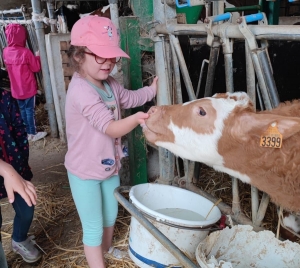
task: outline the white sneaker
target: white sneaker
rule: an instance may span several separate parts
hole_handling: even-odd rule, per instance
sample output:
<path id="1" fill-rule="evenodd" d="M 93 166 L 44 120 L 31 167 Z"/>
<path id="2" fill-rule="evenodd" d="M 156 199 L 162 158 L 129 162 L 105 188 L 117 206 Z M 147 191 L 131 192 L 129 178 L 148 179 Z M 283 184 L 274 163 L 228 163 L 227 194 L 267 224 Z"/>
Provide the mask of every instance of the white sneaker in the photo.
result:
<path id="1" fill-rule="evenodd" d="M 34 142 L 43 138 L 46 136 L 47 136 L 47 132 L 37 132 L 37 134 L 33 135 L 32 136 L 30 140 Z"/>
<path id="2" fill-rule="evenodd" d="M 128 252 L 122 251 L 114 247 L 110 247 L 107 253 L 108 254 L 112 256 L 117 259 L 122 259 L 128 257 L 129 257 Z"/>
<path id="3" fill-rule="evenodd" d="M 12 238 L 12 249 L 13 251 L 21 256 L 25 262 L 29 263 L 33 263 L 37 261 L 42 257 L 41 252 L 34 246 L 37 245 L 34 239 L 36 237 L 32 236 L 29 236 L 25 241 L 21 242 L 15 242 Z"/>
<path id="4" fill-rule="evenodd" d="M 32 139 L 34 135 L 30 134 L 27 135 L 28 141 L 32 141 Z"/>

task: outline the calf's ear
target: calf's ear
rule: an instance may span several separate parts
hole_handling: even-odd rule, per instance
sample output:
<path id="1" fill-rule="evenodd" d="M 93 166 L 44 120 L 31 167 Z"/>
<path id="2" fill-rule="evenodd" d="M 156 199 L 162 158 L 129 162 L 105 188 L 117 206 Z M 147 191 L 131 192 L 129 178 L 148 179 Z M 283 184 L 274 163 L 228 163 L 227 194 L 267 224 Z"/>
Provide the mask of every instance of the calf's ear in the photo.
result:
<path id="1" fill-rule="evenodd" d="M 296 135 L 299 131 L 300 133 L 300 118 L 288 117 L 284 117 L 278 121 L 278 129 L 281 134 L 282 134 L 284 140 L 294 135 Z"/>
<path id="2" fill-rule="evenodd" d="M 276 126 L 283 139 L 287 139 L 292 136 L 300 132 L 300 118 L 283 116 L 268 114 L 256 114 L 253 119 L 252 122 L 249 122 L 250 128 L 249 132 L 251 133 L 249 134 L 262 135 L 269 127 L 273 126 Z"/>

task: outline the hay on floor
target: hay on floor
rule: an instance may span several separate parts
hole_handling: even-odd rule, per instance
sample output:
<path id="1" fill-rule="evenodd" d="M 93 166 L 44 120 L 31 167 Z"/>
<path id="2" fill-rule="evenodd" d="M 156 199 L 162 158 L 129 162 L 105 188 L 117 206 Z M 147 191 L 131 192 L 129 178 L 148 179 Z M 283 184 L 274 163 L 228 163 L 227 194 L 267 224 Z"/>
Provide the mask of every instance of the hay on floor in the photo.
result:
<path id="1" fill-rule="evenodd" d="M 38 197 L 38 204 L 35 211 L 35 216 L 30 230 L 30 234 L 34 234 L 37 238 L 37 242 L 45 253 L 40 261 L 33 265 L 26 265 L 20 257 L 11 251 L 10 243 L 12 228 L 12 219 L 4 219 L 2 230 L 2 239 L 10 268 L 24 268 L 35 267 L 46 268 L 88 267 L 83 251 L 81 227 L 77 212 L 72 198 L 69 185 L 61 182 L 41 185 L 37 187 Z M 204 166 L 201 169 L 200 179 L 194 184 L 216 197 L 220 198 L 230 206 L 232 201 L 231 179 L 228 175 L 217 172 L 208 167 Z M 120 249 L 128 251 L 128 241 L 130 220 L 131 216 L 122 206 L 119 206 L 119 212 L 116 224 L 113 245 Z M 249 185 L 239 182 L 239 193 L 241 201 L 241 206 L 244 213 L 251 219 L 251 189 Z M 275 205 L 270 203 L 263 222 L 263 227 L 276 233 L 278 219 Z M 129 259 L 119 260 L 109 256 L 106 258 L 107 264 L 107 268 L 119 267 L 130 268 L 134 268 L 138 267 Z M 12 207 L 7 203 L 2 203 L 2 211 L 6 207 Z"/>
<path id="2" fill-rule="evenodd" d="M 62 183 L 52 183 L 37 186 L 38 199 L 38 203 L 35 210 L 35 216 L 29 233 L 36 235 L 36 241 L 45 253 L 42 258 L 38 263 L 26 266 L 22 258 L 11 251 L 10 245 L 12 229 L 12 219 L 4 221 L 2 229 L 2 238 L 5 251 L 7 255 L 9 266 L 13 268 L 26 267 L 55 268 L 78 267 L 88 267 L 83 251 L 81 227 L 78 215 L 70 191 L 69 186 Z M 116 225 L 113 244 L 119 249 L 128 251 L 128 240 L 130 220 L 130 215 L 120 206 Z M 116 259 L 110 256 L 106 256 L 107 268 L 119 267 L 130 268 L 138 267 L 129 259 L 120 260 Z M 8 203 L 3 205 L 11 206 Z"/>

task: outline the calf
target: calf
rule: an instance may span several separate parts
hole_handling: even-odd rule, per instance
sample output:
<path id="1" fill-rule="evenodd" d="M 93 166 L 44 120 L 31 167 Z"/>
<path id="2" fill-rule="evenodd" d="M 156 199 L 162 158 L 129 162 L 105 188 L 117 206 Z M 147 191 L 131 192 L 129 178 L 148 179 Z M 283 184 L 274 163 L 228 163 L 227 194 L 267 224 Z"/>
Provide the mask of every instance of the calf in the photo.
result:
<path id="1" fill-rule="evenodd" d="M 253 104 L 245 92 L 217 94 L 210 98 L 204 98 L 178 105 L 151 107 L 149 111 L 149 117 L 145 122 L 143 129 L 146 139 L 150 142 L 167 149 L 176 155 L 189 160 L 200 162 L 212 167 L 217 171 L 224 172 L 254 186 L 270 195 L 273 202 L 293 211 L 300 211 L 300 104 L 298 100 L 281 104 L 275 109 L 267 111 L 255 112 Z M 271 128 L 279 132 L 282 138 L 268 140 L 266 131 Z M 272 147 L 261 147 L 267 144 Z"/>

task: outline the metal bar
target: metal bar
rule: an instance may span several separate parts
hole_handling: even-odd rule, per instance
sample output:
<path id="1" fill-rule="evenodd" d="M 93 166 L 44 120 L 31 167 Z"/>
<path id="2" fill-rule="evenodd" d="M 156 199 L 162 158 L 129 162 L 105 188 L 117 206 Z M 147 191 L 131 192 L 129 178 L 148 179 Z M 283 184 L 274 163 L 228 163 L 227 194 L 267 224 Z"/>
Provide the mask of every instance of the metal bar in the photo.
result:
<path id="1" fill-rule="evenodd" d="M 46 102 L 45 109 L 47 110 L 49 119 L 49 123 L 51 131 L 51 137 L 58 137 L 58 130 L 56 117 L 55 110 L 53 95 L 51 83 L 50 74 L 47 57 L 46 48 L 44 28 L 43 23 L 38 21 L 34 21 L 35 29 L 39 47 L 39 51 L 41 59 L 41 67 L 43 75 L 43 80 Z M 31 0 L 32 5 L 33 13 L 38 14 L 42 13 L 41 4 L 39 0 Z"/>
<path id="2" fill-rule="evenodd" d="M 224 54 L 225 73 L 226 81 L 225 79 L 226 87 L 226 91 L 229 92 L 233 93 L 234 91 L 233 73 L 233 65 L 232 54 Z"/>
<path id="3" fill-rule="evenodd" d="M 194 172 L 196 167 L 196 162 L 192 161 L 189 161 L 189 167 L 187 179 L 187 183 L 191 184 L 192 183 L 193 183 Z"/>
<path id="4" fill-rule="evenodd" d="M 259 40 L 265 39 L 270 40 L 279 40 L 296 41 L 300 41 L 300 29 L 298 25 L 248 25 L 249 30 L 254 34 L 256 39 Z M 184 35 L 198 35 L 207 36 L 206 28 L 204 24 L 181 24 L 169 23 L 167 24 L 158 24 L 155 28 L 157 33 L 163 34 Z M 239 39 L 244 40 L 244 36 L 239 30 L 238 25 L 229 23 L 225 23 L 221 24 L 216 24 L 212 26 L 213 35 L 218 36 L 221 31 L 223 27 L 226 27 L 226 34 L 228 38 Z"/>
<path id="5" fill-rule="evenodd" d="M 0 9 L 0 15 L 8 14 L 21 13 L 22 13 L 22 8 L 16 8 L 18 9 L 13 9 L 5 10 L 1 11 Z"/>
<path id="6" fill-rule="evenodd" d="M 224 12 L 224 1 L 214 1 L 213 4 L 212 8 L 213 14 L 213 16 L 222 16 Z"/>
<path id="7" fill-rule="evenodd" d="M 265 107 L 262 99 L 261 92 L 261 91 L 258 84 L 256 84 L 256 90 L 257 94 L 260 107 L 260 110 L 265 110 Z"/>
<path id="8" fill-rule="evenodd" d="M 251 52 L 247 43 L 246 41 L 245 44 L 245 49 L 246 67 L 246 77 L 247 93 L 253 103 L 254 107 L 256 107 L 256 97 L 255 78 L 255 73 L 251 57 Z"/>
<path id="9" fill-rule="evenodd" d="M 256 99 L 255 78 L 255 73 L 253 65 L 251 58 L 251 52 L 250 50 L 247 42 L 245 42 L 245 47 L 246 67 L 246 75 L 247 93 L 252 102 L 254 106 L 254 110 L 256 107 Z M 259 201 L 258 190 L 255 186 L 251 186 L 251 198 L 252 218 L 252 224 L 254 225 L 256 221 L 257 217 L 257 213 L 259 205 Z"/>
<path id="10" fill-rule="evenodd" d="M 258 80 L 259 87 L 261 91 L 262 97 L 265 107 L 267 110 L 271 110 L 272 109 L 272 105 L 270 99 L 266 85 L 264 80 L 263 73 L 257 54 L 253 53 L 251 53 L 251 55 L 253 63 L 255 70 L 256 75 Z"/>
<path id="11" fill-rule="evenodd" d="M 170 40 L 172 44 L 174 47 L 179 63 L 181 69 L 181 73 L 183 77 L 188 95 L 189 95 L 189 100 L 195 100 L 196 98 L 192 83 L 190 78 L 186 64 L 184 58 L 180 45 L 178 39 L 174 35 L 170 35 Z"/>
<path id="12" fill-rule="evenodd" d="M 200 89 L 202 80 L 204 67 L 205 63 L 208 63 L 209 65 L 209 61 L 205 59 L 202 61 L 201 70 L 200 68 L 200 73 L 197 86 L 196 95 L 197 100 L 199 97 Z"/>
<path id="13" fill-rule="evenodd" d="M 237 178 L 231 177 L 232 179 L 232 211 L 234 214 L 235 215 L 239 215 L 241 213 L 240 200 L 239 195 L 238 180 Z"/>
<path id="14" fill-rule="evenodd" d="M 49 16 L 50 19 L 54 19 L 54 1 L 56 0 L 47 0 L 47 8 Z M 53 33 L 57 33 L 57 29 L 56 25 L 55 25 L 51 23 L 50 26 L 51 32 Z"/>
<path id="15" fill-rule="evenodd" d="M 120 28 L 119 25 L 119 15 L 118 4 L 118 0 L 109 0 L 110 8 L 111 19 L 117 29 L 118 33 L 120 31 L 119 28 Z"/>
<path id="16" fill-rule="evenodd" d="M 256 187 L 252 186 L 251 187 L 251 208 L 252 214 L 251 216 L 252 220 L 252 224 L 255 225 L 257 218 L 257 214 L 259 206 L 259 200 L 258 189 Z"/>
<path id="17" fill-rule="evenodd" d="M 180 75 L 179 64 L 174 47 L 172 43 L 171 44 L 171 52 L 172 56 L 173 68 L 175 83 L 176 100 L 177 102 L 175 103 L 179 104 L 183 103 L 182 93 L 181 86 Z"/>
<path id="18" fill-rule="evenodd" d="M 258 58 L 260 63 L 262 72 L 264 77 L 264 82 L 265 80 L 266 85 L 272 106 L 274 108 L 278 106 L 280 102 L 278 93 L 277 89 L 272 72 L 272 70 L 270 67 L 270 66 L 266 51 L 264 50 L 257 52 L 258 56 Z"/>
<path id="19" fill-rule="evenodd" d="M 201 37 L 203 38 L 189 38 L 190 46 L 199 46 L 206 45 L 207 43 L 207 38 L 205 37 Z"/>
<path id="20" fill-rule="evenodd" d="M 256 10 L 260 10 L 261 8 L 261 6 L 259 5 L 252 5 L 250 6 L 243 6 L 230 8 L 226 8 L 225 7 L 224 12 L 234 12 L 241 11 Z"/>
<path id="21" fill-rule="evenodd" d="M 268 194 L 264 193 L 263 194 L 260 204 L 257 214 L 257 217 L 255 222 L 254 223 L 255 226 L 260 226 L 263 220 L 267 209 L 269 204 L 270 198 Z"/>
<path id="22" fill-rule="evenodd" d="M 210 97 L 212 96 L 213 88 L 213 84 L 215 76 L 215 71 L 219 53 L 220 45 L 219 43 L 215 43 L 213 44 L 217 44 L 211 48 L 210 53 L 208 69 L 206 83 L 204 95 L 204 97 Z"/>
<path id="23" fill-rule="evenodd" d="M 167 58 L 165 54 L 166 52 L 165 45 L 166 41 L 166 35 L 158 35 L 154 38 L 155 64 L 155 68 L 156 72 L 159 76 L 158 82 L 157 105 L 171 105 L 171 91 L 169 77 L 170 77 L 169 72 L 172 72 L 167 68 L 169 67 L 166 62 Z M 171 152 L 166 149 L 159 147 L 158 154 L 159 152 L 159 168 L 160 178 L 157 180 L 161 183 L 167 184 L 171 184 L 174 178 L 175 158 Z M 154 20 L 155 22 L 164 23 L 168 20 L 175 19 L 176 15 L 175 8 L 169 7 L 168 5 L 164 5 L 160 0 L 153 0 L 153 6 L 152 4 Z M 148 1 L 139 1 L 143 8 Z M 140 18 L 143 19 L 145 22 L 145 18 Z"/>
<path id="24" fill-rule="evenodd" d="M 150 222 L 149 222 L 135 206 L 128 202 L 127 199 L 122 196 L 121 193 L 129 191 L 131 187 L 129 186 L 120 186 L 114 190 L 114 195 L 120 204 L 146 229 L 180 262 L 184 267 L 195 268 L 199 267 L 194 264 L 190 259 L 186 257 L 184 253 L 175 245 L 163 234 Z"/>
<path id="25" fill-rule="evenodd" d="M 12 20 L 8 19 L 10 20 L 0 20 L 0 24 L 5 25 L 15 23 L 15 24 L 30 25 L 33 23 L 32 20 Z"/>

